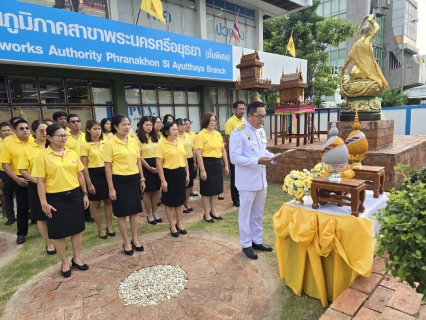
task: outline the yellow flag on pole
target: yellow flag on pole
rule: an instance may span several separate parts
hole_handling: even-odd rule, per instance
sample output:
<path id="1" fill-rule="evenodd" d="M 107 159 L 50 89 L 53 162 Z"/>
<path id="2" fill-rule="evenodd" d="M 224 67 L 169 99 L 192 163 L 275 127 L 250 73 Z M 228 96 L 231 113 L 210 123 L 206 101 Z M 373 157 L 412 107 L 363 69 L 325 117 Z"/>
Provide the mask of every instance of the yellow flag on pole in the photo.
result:
<path id="1" fill-rule="evenodd" d="M 140 9 L 148 13 L 156 18 L 165 24 L 167 24 L 163 16 L 163 11 L 162 4 L 160 0 L 142 0 L 141 2 Z"/>
<path id="2" fill-rule="evenodd" d="M 293 31 L 292 31 L 289 41 L 287 45 L 287 49 L 292 56 L 295 57 L 296 54 L 295 47 L 292 34 L 293 34 Z"/>

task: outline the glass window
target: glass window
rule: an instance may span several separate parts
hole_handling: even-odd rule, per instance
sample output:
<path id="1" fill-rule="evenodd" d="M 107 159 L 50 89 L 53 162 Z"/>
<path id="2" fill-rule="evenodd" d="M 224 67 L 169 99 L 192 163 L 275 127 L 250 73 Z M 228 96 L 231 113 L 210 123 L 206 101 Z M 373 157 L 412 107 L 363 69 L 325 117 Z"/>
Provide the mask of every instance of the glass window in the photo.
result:
<path id="1" fill-rule="evenodd" d="M 148 106 L 144 106 L 143 109 L 143 115 L 146 116 L 157 116 L 159 115 L 159 111 L 158 107 L 154 106 L 156 107 Z"/>
<path id="2" fill-rule="evenodd" d="M 174 111 L 173 106 L 161 106 L 160 108 L 159 115 L 161 118 L 162 121 L 163 119 L 163 118 L 166 114 L 170 114 L 174 115 Z"/>
<path id="3" fill-rule="evenodd" d="M 126 104 L 140 104 L 141 102 L 140 96 L 139 85 L 138 83 L 125 83 L 125 88 L 124 86 L 125 92 Z"/>
<path id="4" fill-rule="evenodd" d="M 173 92 L 174 104 L 187 104 L 187 98 L 186 87 L 181 85 L 175 85 L 173 88 Z"/>
<path id="5" fill-rule="evenodd" d="M 191 127 L 191 131 L 198 133 L 199 132 L 201 128 L 200 123 L 201 115 L 200 117 L 201 108 L 199 107 L 190 107 L 188 108 L 189 114 L 189 118 L 191 121 L 192 122 Z"/>
<path id="6" fill-rule="evenodd" d="M 127 109 L 127 115 L 130 119 L 131 125 L 131 127 L 135 132 L 137 128 L 137 123 L 139 123 L 140 119 L 142 116 L 142 107 L 140 106 L 128 106 Z"/>
<path id="7" fill-rule="evenodd" d="M 91 84 L 92 98 L 92 103 L 97 104 L 110 104 L 112 103 L 112 99 L 111 88 L 110 82 L 106 81 L 91 81 L 90 84 Z"/>
<path id="8" fill-rule="evenodd" d="M 158 85 L 158 89 L 159 103 L 162 104 L 172 104 L 173 102 L 172 92 L 171 89 L 171 85 Z"/>
<path id="9" fill-rule="evenodd" d="M 185 119 L 183 118 L 188 118 L 188 110 L 187 106 L 176 106 L 175 109 L 175 119 L 180 118 Z"/>
<path id="10" fill-rule="evenodd" d="M 67 113 L 67 111 L 66 107 L 52 106 L 43 106 L 42 109 L 42 113 L 43 119 L 49 119 L 53 120 L 53 113 L 55 113 L 57 111 L 62 111 L 66 113 Z"/>
<path id="11" fill-rule="evenodd" d="M 197 36 L 197 17 L 194 10 L 184 9 L 182 11 L 182 26 L 183 30 L 182 34 L 185 35 L 195 37 Z"/>
<path id="12" fill-rule="evenodd" d="M 37 90 L 36 79 L 32 77 L 10 76 L 8 78 L 10 91 L 11 93 L 12 103 L 38 103 L 38 95 Z"/>
<path id="13" fill-rule="evenodd" d="M 228 98 L 227 92 L 227 88 L 219 88 L 218 91 L 218 104 L 227 104 L 228 102 L 227 98 Z"/>
<path id="14" fill-rule="evenodd" d="M 33 121 L 41 119 L 40 110 L 38 107 L 34 107 L 16 106 L 17 107 L 13 107 L 13 116 L 19 116 L 23 118 L 28 122 L 28 123 L 30 127 Z"/>
<path id="15" fill-rule="evenodd" d="M 95 119 L 96 119 L 100 122 L 101 120 L 105 118 L 112 119 L 113 115 L 113 111 L 112 107 L 95 107 L 94 109 L 95 115 Z"/>
<path id="16" fill-rule="evenodd" d="M 167 14 L 169 15 L 169 21 L 165 20 L 168 22 L 168 30 L 171 32 L 181 34 L 183 33 L 183 25 L 182 21 L 183 8 L 179 6 L 175 5 L 169 3 L 167 10 Z M 186 10 L 184 11 L 188 11 L 190 10 Z"/>
<path id="17" fill-rule="evenodd" d="M 230 89 L 228 90 L 229 94 L 229 103 L 233 103 L 237 101 L 237 93 L 236 89 Z"/>
<path id="18" fill-rule="evenodd" d="M 246 90 L 239 90 L 238 93 L 238 100 L 244 101 L 244 102 L 248 103 L 248 91 Z"/>
<path id="19" fill-rule="evenodd" d="M 218 122 L 216 130 L 224 130 L 226 122 L 228 119 L 228 111 L 229 107 L 227 106 L 219 106 L 218 118 Z"/>
<path id="20" fill-rule="evenodd" d="M 209 88 L 209 94 L 210 100 L 210 104 L 213 105 L 217 104 L 217 93 L 216 88 Z"/>
<path id="21" fill-rule="evenodd" d="M 1 118 L 3 123 L 3 121 L 8 122 L 8 121 L 10 118 L 10 112 L 8 107 L 0 107 L 0 120 Z"/>
<path id="22" fill-rule="evenodd" d="M 39 78 L 40 93 L 41 99 L 41 103 L 65 103 L 64 84 L 63 79 L 57 78 Z"/>
<path id="23" fill-rule="evenodd" d="M 90 103 L 89 94 L 88 82 L 85 80 L 71 79 L 67 79 L 66 81 L 68 100 L 69 103 L 81 103 L 88 104 Z"/>
<path id="24" fill-rule="evenodd" d="M 88 105 L 87 107 L 82 106 L 80 107 L 70 107 L 70 111 L 69 109 L 70 114 L 77 114 L 81 121 L 81 131 L 85 132 L 85 131 L 87 120 L 89 120 L 93 119 L 91 109 Z"/>
<path id="25" fill-rule="evenodd" d="M 213 41 L 215 41 L 216 32 L 214 23 L 214 19 L 213 15 L 208 14 L 206 15 L 207 31 L 207 39 Z"/>
<path id="26" fill-rule="evenodd" d="M 0 104 L 4 103 L 8 103 L 8 102 L 5 78 L 4 76 L 0 76 Z M 4 119 L 3 117 L 2 119 Z"/>
<path id="27" fill-rule="evenodd" d="M 187 88 L 188 92 L 188 104 L 200 104 L 199 93 L 199 87 L 189 87 Z"/>
<path id="28" fill-rule="evenodd" d="M 156 85 L 150 84 L 141 84 L 142 102 L 142 104 L 157 104 L 157 94 Z"/>

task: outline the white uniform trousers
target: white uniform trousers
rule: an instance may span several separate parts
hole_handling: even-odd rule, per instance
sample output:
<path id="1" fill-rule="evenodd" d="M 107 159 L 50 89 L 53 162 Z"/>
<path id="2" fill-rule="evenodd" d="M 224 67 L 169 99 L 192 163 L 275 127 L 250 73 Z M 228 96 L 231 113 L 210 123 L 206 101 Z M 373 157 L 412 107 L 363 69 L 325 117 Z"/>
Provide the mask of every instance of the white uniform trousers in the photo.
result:
<path id="1" fill-rule="evenodd" d="M 243 248 L 251 247 L 253 242 L 256 244 L 261 244 L 262 242 L 263 231 L 262 224 L 264 207 L 267 193 L 267 187 L 258 191 L 251 191 L 239 190 L 240 203 L 238 220 L 239 226 L 240 241 Z"/>

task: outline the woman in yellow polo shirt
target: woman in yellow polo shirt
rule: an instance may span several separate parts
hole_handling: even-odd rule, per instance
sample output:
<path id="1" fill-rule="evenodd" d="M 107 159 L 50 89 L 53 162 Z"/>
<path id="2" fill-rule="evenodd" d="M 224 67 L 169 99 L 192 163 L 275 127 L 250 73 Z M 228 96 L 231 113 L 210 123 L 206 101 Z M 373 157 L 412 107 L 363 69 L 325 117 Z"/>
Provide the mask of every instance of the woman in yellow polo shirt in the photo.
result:
<path id="1" fill-rule="evenodd" d="M 138 134 L 139 148 L 141 152 L 141 160 L 146 186 L 143 197 L 144 206 L 147 212 L 147 220 L 149 223 L 154 225 L 158 222 L 164 222 L 157 214 L 157 203 L 159 198 L 160 182 L 156 167 L 156 159 L 155 157 L 157 146 L 159 139 L 156 132 L 153 129 L 153 121 L 151 117 L 143 116 L 140 121 Z"/>
<path id="2" fill-rule="evenodd" d="M 105 172 L 105 164 L 103 158 L 103 152 L 105 141 L 101 129 L 101 125 L 98 121 L 92 120 L 88 120 L 86 124 L 85 141 L 81 143 L 80 148 L 81 148 L 80 152 L 81 160 L 84 166 L 83 174 L 84 174 L 87 185 L 89 201 L 92 201 L 92 211 L 93 217 L 98 228 L 98 234 L 101 239 L 107 239 L 108 235 L 112 237 L 116 235 L 112 228 L 112 206 L 111 199 L 109 199 L 109 192 Z M 103 228 L 101 213 L 101 202 L 104 201 L 104 207 L 107 225 L 105 231 Z"/>
<path id="3" fill-rule="evenodd" d="M 175 122 L 165 122 L 163 129 L 163 134 L 164 138 L 158 143 L 156 153 L 156 168 L 161 181 L 162 197 L 162 202 L 165 206 L 166 215 L 169 223 L 172 236 L 177 237 L 181 234 L 186 234 L 187 232 L 183 227 L 182 223 L 183 211 L 183 205 L 185 202 L 185 188 L 189 182 L 189 172 L 184 145 L 177 139 L 178 133 L 178 129 Z M 176 212 L 176 223 L 174 225 L 173 216 Z"/>
<path id="4" fill-rule="evenodd" d="M 139 242 L 137 233 L 138 223 L 137 214 L 142 212 L 142 207 L 140 197 L 140 191 L 144 192 L 145 186 L 145 180 L 142 169 L 140 159 L 140 151 L 138 147 L 138 142 L 130 136 L 130 121 L 126 115 L 118 114 L 113 117 L 111 130 L 113 137 L 105 144 L 103 152 L 103 157 L 105 164 L 105 169 L 109 192 L 109 196 L 112 201 L 113 212 L 117 219 L 118 226 L 123 239 L 123 248 L 126 255 L 133 255 L 133 247 L 138 251 L 143 251 L 144 247 Z M 128 238 L 126 224 L 126 217 L 129 217 L 131 229 L 131 239 Z"/>
<path id="5" fill-rule="evenodd" d="M 37 178 L 37 188 L 43 212 L 47 215 L 48 237 L 53 240 L 55 247 L 62 263 L 61 268 L 61 272 L 64 277 L 69 277 L 71 274 L 71 268 L 66 253 L 66 245 L 65 238 L 71 235 L 71 241 L 73 252 L 73 257 L 70 264 L 84 271 L 89 268 L 81 259 L 80 255 L 82 239 L 82 233 L 85 229 L 84 211 L 89 205 L 88 194 L 82 171 L 84 167 L 79 158 L 76 152 L 65 148 L 67 137 L 66 131 L 59 124 L 54 124 L 47 127 L 46 131 L 50 145 L 36 157 L 34 163 L 31 175 Z"/>
<path id="6" fill-rule="evenodd" d="M 32 132 L 34 133 L 35 140 L 26 145 L 22 150 L 19 157 L 18 165 L 18 169 L 21 174 L 28 182 L 28 196 L 30 211 L 30 219 L 37 221 L 38 229 L 46 245 L 46 254 L 51 255 L 57 254 L 55 248 L 48 236 L 47 221 L 47 215 L 43 212 L 37 190 L 37 178 L 31 175 L 35 159 L 46 148 L 47 132 L 46 133 L 47 125 L 44 121 L 39 120 L 35 120 L 31 125 Z"/>
<path id="7" fill-rule="evenodd" d="M 154 125 L 153 132 L 154 130 L 157 135 L 159 140 L 163 137 L 162 132 L 163 124 L 160 118 L 158 117 L 152 117 L 152 121 Z"/>
<path id="8" fill-rule="evenodd" d="M 207 112 L 202 116 L 201 125 L 203 129 L 197 134 L 194 147 L 197 158 L 197 162 L 200 169 L 200 191 L 204 214 L 204 220 L 213 223 L 213 219 L 220 220 L 223 218 L 216 214 L 216 206 L 219 194 L 223 192 L 222 160 L 223 161 L 225 174 L 227 177 L 229 174 L 229 170 L 227 156 L 221 134 L 215 130 L 217 119 L 216 115 L 211 112 Z"/>
<path id="9" fill-rule="evenodd" d="M 101 120 L 101 128 L 102 132 L 103 140 L 106 141 L 108 140 L 108 136 L 111 132 L 111 120 L 107 119 L 109 118 L 105 118 Z"/>
<path id="10" fill-rule="evenodd" d="M 190 180 L 186 188 L 186 194 L 183 213 L 188 213 L 194 210 L 189 204 L 190 191 L 193 186 L 193 180 L 195 176 L 196 168 L 195 154 L 193 153 L 194 145 L 190 135 L 185 132 L 186 124 L 184 119 L 178 118 L 176 121 L 178 128 L 178 140 L 182 142 L 185 148 L 186 156 L 188 164 L 189 172 L 190 176 Z"/>

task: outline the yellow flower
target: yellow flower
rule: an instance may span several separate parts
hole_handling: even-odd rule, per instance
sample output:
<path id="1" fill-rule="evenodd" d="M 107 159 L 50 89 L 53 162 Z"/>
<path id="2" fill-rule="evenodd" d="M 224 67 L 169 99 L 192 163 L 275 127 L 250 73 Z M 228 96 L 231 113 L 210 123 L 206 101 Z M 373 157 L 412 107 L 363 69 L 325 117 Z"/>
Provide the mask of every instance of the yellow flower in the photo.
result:
<path id="1" fill-rule="evenodd" d="M 300 190 L 295 193 L 296 198 L 300 198 L 304 196 L 304 192 L 303 189 Z"/>
<path id="2" fill-rule="evenodd" d="M 304 185 L 304 184 L 303 180 L 297 180 L 296 182 L 295 180 L 295 185 L 299 188 L 303 187 Z"/>
<path id="3" fill-rule="evenodd" d="M 320 170 L 322 167 L 322 163 L 319 163 L 315 165 L 314 170 Z"/>
<path id="4" fill-rule="evenodd" d="M 310 179 L 306 179 L 305 181 L 304 179 L 304 187 L 309 188 L 311 187 L 311 183 L 312 183 Z"/>
<path id="5" fill-rule="evenodd" d="M 294 180 L 289 177 L 288 181 L 287 182 L 288 187 L 289 186 L 294 184 Z"/>
<path id="6" fill-rule="evenodd" d="M 302 180 L 306 177 L 305 173 L 301 172 L 299 172 L 297 173 L 298 179 L 302 179 Z"/>
<path id="7" fill-rule="evenodd" d="M 288 194 L 290 195 L 294 195 L 294 190 L 292 189 L 288 189 Z"/>
<path id="8" fill-rule="evenodd" d="M 288 191 L 288 189 L 284 184 L 283 189 L 283 191 L 286 192 Z"/>

